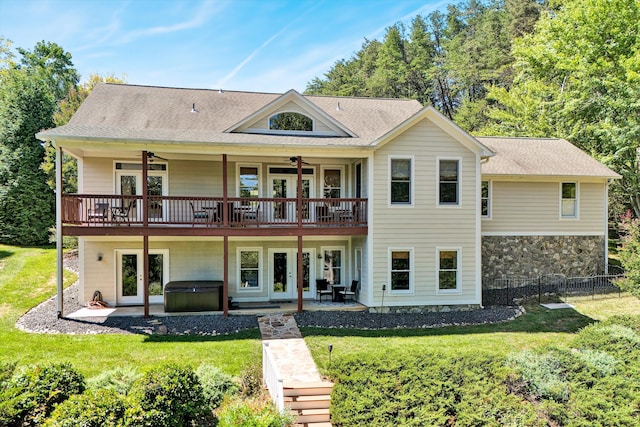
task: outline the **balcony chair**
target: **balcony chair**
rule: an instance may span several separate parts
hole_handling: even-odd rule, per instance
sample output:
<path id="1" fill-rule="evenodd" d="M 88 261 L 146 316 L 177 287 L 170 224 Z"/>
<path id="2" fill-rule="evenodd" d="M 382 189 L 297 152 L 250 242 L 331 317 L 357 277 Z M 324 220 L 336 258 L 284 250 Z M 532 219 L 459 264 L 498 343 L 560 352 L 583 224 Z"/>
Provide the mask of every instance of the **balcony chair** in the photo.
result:
<path id="1" fill-rule="evenodd" d="M 88 222 L 105 221 L 108 219 L 109 203 L 95 203 L 93 209 L 88 209 L 87 216 Z"/>
<path id="2" fill-rule="evenodd" d="M 260 206 L 259 204 L 255 206 L 244 206 L 240 208 L 236 208 L 236 214 L 240 221 L 242 226 L 245 227 L 249 223 L 254 223 L 257 227 L 259 224 L 259 214 Z"/>
<path id="3" fill-rule="evenodd" d="M 193 217 L 192 227 L 194 227 L 196 222 L 199 220 L 204 220 L 204 222 L 208 224 L 209 222 L 209 215 L 207 211 L 203 210 L 196 210 L 194 206 L 193 202 L 189 202 Z"/>
<path id="4" fill-rule="evenodd" d="M 357 280 L 353 280 L 349 289 L 345 289 L 340 291 L 339 294 L 343 296 L 343 300 L 346 304 L 347 296 L 349 296 L 355 303 L 355 298 L 358 285 L 359 282 Z"/>
<path id="5" fill-rule="evenodd" d="M 128 204 L 125 205 L 125 201 L 123 199 L 120 206 L 116 206 L 111 208 L 111 214 L 113 222 L 127 222 L 128 225 L 130 225 L 130 219 L 129 217 L 131 210 L 134 206 L 136 202 L 136 199 L 131 199 Z"/>
<path id="6" fill-rule="evenodd" d="M 328 223 L 332 223 L 334 220 L 333 216 L 329 210 L 329 206 L 325 204 L 321 205 L 317 205 L 316 208 L 316 223 L 320 223 L 323 224 Z"/>
<path id="7" fill-rule="evenodd" d="M 332 290 L 328 289 L 328 281 L 325 279 L 317 279 L 316 282 L 316 291 L 317 297 L 321 303 L 322 301 L 322 297 L 324 296 L 328 296 L 332 299 Z"/>

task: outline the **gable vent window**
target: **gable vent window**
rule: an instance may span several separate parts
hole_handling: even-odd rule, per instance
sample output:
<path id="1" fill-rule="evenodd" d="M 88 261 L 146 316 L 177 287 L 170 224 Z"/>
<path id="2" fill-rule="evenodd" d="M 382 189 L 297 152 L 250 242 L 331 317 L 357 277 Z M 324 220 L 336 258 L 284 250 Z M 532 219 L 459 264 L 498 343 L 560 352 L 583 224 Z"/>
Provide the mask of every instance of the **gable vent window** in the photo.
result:
<path id="1" fill-rule="evenodd" d="M 269 120 L 269 129 L 279 131 L 302 131 L 309 132 L 313 131 L 313 120 L 309 117 L 299 113 L 293 112 L 283 112 L 271 116 Z"/>

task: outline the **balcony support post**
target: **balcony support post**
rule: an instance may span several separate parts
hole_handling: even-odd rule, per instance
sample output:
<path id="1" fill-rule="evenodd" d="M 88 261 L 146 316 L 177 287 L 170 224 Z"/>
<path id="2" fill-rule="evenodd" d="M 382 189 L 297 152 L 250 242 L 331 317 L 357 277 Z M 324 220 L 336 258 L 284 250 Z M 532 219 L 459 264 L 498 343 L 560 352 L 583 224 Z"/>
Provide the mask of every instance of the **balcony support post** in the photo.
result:
<path id="1" fill-rule="evenodd" d="M 144 311 L 144 319 L 149 318 L 149 237 L 146 233 L 143 237 L 143 289 Z"/>
<path id="2" fill-rule="evenodd" d="M 228 233 L 226 231 L 223 237 L 224 241 L 224 251 L 223 262 L 224 266 L 223 271 L 223 313 L 224 317 L 228 317 L 229 303 L 228 305 L 229 283 L 228 278 L 229 274 Z M 223 198 L 222 211 L 223 225 L 224 229 L 227 230 L 229 219 L 228 217 L 229 213 L 228 205 L 227 176 L 227 154 L 222 154 L 222 168 Z"/>
<path id="3" fill-rule="evenodd" d="M 303 257 L 302 226 L 303 205 L 302 202 L 302 161 L 301 156 L 297 156 L 297 235 L 298 239 L 297 260 L 297 301 L 298 299 L 297 309 L 298 313 L 303 313 Z"/>
<path id="4" fill-rule="evenodd" d="M 143 237 L 143 292 L 144 314 L 144 318 L 149 318 L 149 238 L 146 233 Z M 142 221 L 145 229 L 148 225 L 148 155 L 147 151 L 142 151 Z"/>
<path id="5" fill-rule="evenodd" d="M 57 267 L 56 281 L 57 285 L 57 295 L 56 299 L 57 303 L 57 317 L 60 318 L 63 316 L 63 296 L 64 282 L 63 267 L 63 241 L 62 218 L 62 195 L 63 191 L 62 174 L 62 162 L 63 152 L 61 147 L 56 146 L 55 170 L 56 174 L 56 191 L 55 195 L 56 207 L 56 251 L 57 257 L 56 261 Z"/>

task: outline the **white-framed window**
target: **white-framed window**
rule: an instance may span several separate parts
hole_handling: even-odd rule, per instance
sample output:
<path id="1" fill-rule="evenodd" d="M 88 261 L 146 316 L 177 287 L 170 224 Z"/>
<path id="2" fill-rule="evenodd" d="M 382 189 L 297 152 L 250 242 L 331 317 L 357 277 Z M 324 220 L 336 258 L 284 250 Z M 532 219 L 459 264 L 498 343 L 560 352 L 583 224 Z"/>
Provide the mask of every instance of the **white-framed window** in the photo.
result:
<path id="1" fill-rule="evenodd" d="M 344 267 L 345 263 L 344 254 L 344 247 L 321 247 L 323 263 L 323 273 L 322 278 L 326 279 L 330 285 L 346 285 L 346 279 L 344 276 Z"/>
<path id="2" fill-rule="evenodd" d="M 238 177 L 237 186 L 237 196 L 240 197 L 255 198 L 260 197 L 261 191 L 261 166 L 253 164 L 236 164 L 237 172 L 236 176 Z"/>
<path id="3" fill-rule="evenodd" d="M 242 292 L 253 291 L 258 291 L 262 290 L 262 248 L 237 248 L 237 263 L 238 291 Z"/>
<path id="4" fill-rule="evenodd" d="M 436 253 L 436 262 L 437 267 L 436 274 L 437 292 L 440 293 L 459 292 L 461 290 L 460 286 L 461 274 L 461 248 L 437 248 Z"/>
<path id="5" fill-rule="evenodd" d="M 413 248 L 389 248 L 388 253 L 389 277 L 390 288 L 392 293 L 409 293 L 413 292 Z"/>
<path id="6" fill-rule="evenodd" d="M 326 198 L 339 198 L 344 197 L 344 173 L 342 167 L 327 167 L 322 169 L 322 175 L 323 197 Z"/>
<path id="7" fill-rule="evenodd" d="M 490 181 L 481 181 L 481 215 L 483 218 L 490 219 L 492 214 L 491 209 L 491 204 L 492 182 Z"/>
<path id="8" fill-rule="evenodd" d="M 355 251 L 355 255 L 354 264 L 355 262 L 354 280 L 358 280 L 361 284 L 362 282 L 362 261 L 363 263 L 362 256 L 362 248 L 356 248 Z"/>
<path id="9" fill-rule="evenodd" d="M 561 208 L 561 218 L 566 219 L 578 219 L 578 200 L 579 190 L 577 182 L 564 182 L 560 184 L 561 202 L 560 200 Z"/>
<path id="10" fill-rule="evenodd" d="M 438 206 L 460 206 L 460 170 L 461 160 L 454 158 L 438 158 L 437 170 L 438 188 Z"/>
<path id="11" fill-rule="evenodd" d="M 412 206 L 414 202 L 413 192 L 414 168 L 414 156 L 389 156 L 389 204 L 394 205 L 408 205 Z"/>
<path id="12" fill-rule="evenodd" d="M 285 132 L 287 131 L 304 132 L 312 132 L 314 129 L 314 120 L 311 118 L 301 113 L 288 111 L 290 112 L 279 112 L 269 117 L 269 130 Z"/>

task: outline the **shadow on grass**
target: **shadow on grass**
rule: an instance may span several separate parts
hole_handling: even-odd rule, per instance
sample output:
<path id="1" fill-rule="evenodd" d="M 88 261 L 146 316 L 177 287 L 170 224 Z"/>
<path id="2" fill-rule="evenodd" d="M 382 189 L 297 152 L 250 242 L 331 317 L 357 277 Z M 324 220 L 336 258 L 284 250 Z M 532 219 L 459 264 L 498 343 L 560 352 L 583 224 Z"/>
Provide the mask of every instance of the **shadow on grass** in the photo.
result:
<path id="1" fill-rule="evenodd" d="M 406 337 L 433 336 L 500 333 L 575 333 L 584 327 L 597 321 L 592 318 L 585 316 L 573 309 L 560 309 L 552 310 L 536 305 L 526 306 L 526 313 L 513 320 L 499 323 L 462 326 L 447 326 L 427 328 L 372 329 L 362 330 L 358 329 L 336 328 L 301 327 L 300 329 L 304 337 L 314 336 L 357 337 Z"/>
<path id="2" fill-rule="evenodd" d="M 10 256 L 14 255 L 14 252 L 4 250 L 0 250 L 0 260 L 6 258 L 10 257 Z"/>

